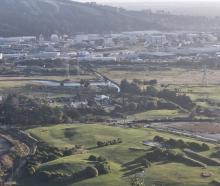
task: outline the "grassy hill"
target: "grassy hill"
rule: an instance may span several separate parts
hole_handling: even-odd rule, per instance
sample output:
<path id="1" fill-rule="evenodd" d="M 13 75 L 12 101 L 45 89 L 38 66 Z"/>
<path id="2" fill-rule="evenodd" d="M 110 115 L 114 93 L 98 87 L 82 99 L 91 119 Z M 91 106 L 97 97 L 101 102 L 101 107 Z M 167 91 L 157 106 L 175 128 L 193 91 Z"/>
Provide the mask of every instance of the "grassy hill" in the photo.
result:
<path id="1" fill-rule="evenodd" d="M 111 167 L 111 173 L 106 175 L 102 175 L 94 178 L 81 180 L 73 184 L 69 184 L 72 186 L 104 186 L 102 185 L 111 186 L 127 186 L 129 176 L 137 172 L 142 166 L 139 161 L 140 159 L 144 157 L 147 152 L 151 151 L 151 147 L 143 145 L 142 141 L 151 140 L 157 135 L 161 136 L 167 139 L 171 138 L 184 140 L 186 142 L 191 142 L 202 143 L 193 139 L 165 133 L 160 133 L 150 129 L 133 129 L 117 128 L 100 125 L 56 125 L 58 126 L 36 128 L 28 130 L 32 135 L 36 137 L 41 141 L 46 142 L 48 145 L 57 147 L 61 149 L 68 147 L 72 147 L 75 145 L 82 145 L 88 150 L 81 154 L 73 155 L 65 157 L 39 165 L 38 170 L 36 171 L 63 172 L 71 174 L 81 170 L 92 164 L 88 159 L 90 155 L 101 156 L 107 158 Z M 188 186 L 202 186 L 209 185 L 210 182 L 219 176 L 219 166 L 207 166 L 206 169 L 199 167 L 190 166 L 179 162 L 171 161 L 161 161 L 159 162 L 152 162 L 152 166 L 145 171 L 144 177 L 146 185 L 150 185 L 154 184 L 159 185 L 163 184 L 164 185 L 182 186 L 184 184 Z M 115 145 L 111 145 L 99 148 L 96 145 L 97 141 L 102 140 L 111 140 L 115 138 L 121 138 L 123 143 Z M 38 181 L 31 179 L 26 179 L 21 182 L 22 186 L 34 185 L 39 185 Z M 210 146 L 210 150 L 205 152 L 200 153 L 209 157 L 216 149 L 215 145 L 211 144 L 207 144 Z M 200 174 L 204 172 L 212 172 L 212 176 L 208 178 L 202 178 Z M 57 185 L 53 183 L 39 183 L 43 186 L 51 186 Z M 176 149 L 177 152 L 182 150 Z"/>

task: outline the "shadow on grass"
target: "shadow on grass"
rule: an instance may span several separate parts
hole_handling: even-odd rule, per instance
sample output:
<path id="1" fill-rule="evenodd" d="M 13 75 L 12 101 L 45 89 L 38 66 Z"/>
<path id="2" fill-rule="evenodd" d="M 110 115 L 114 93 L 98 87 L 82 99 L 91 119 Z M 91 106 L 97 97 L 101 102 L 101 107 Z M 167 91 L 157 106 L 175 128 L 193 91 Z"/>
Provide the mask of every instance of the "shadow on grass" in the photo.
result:
<path id="1" fill-rule="evenodd" d="M 123 174 L 123 177 L 127 177 L 141 172 L 143 169 L 143 167 L 138 167 L 140 168 L 133 169 Z"/>
<path id="2" fill-rule="evenodd" d="M 122 171 L 125 172 L 123 176 L 123 177 L 130 176 L 134 174 L 138 173 L 142 171 L 144 167 L 143 164 L 143 160 L 146 159 L 146 155 L 142 156 L 133 160 L 133 161 L 128 162 L 122 165 L 123 168 Z M 154 161 L 154 163 L 156 163 L 158 165 L 166 164 L 170 162 L 171 161 L 166 160 L 162 161 L 161 160 L 159 161 Z"/>
<path id="3" fill-rule="evenodd" d="M 143 167 L 143 163 L 142 165 L 143 160 L 147 157 L 146 156 L 142 156 L 138 158 L 137 158 L 132 161 L 126 163 L 121 166 L 123 167 L 122 171 L 128 171 L 124 173 L 123 177 L 130 176 L 137 173 L 142 171 Z"/>

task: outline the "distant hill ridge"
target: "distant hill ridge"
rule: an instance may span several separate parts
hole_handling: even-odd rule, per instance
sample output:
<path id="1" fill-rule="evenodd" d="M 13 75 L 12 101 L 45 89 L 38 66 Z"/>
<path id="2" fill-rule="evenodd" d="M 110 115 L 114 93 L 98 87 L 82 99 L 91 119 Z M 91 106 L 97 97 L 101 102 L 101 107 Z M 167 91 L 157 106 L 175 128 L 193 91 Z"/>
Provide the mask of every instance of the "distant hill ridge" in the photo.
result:
<path id="1" fill-rule="evenodd" d="M 214 29 L 219 28 L 220 23 L 219 18 L 209 19 L 201 17 L 179 16 L 170 15 L 150 14 L 148 12 L 140 11 L 130 11 L 113 7 L 99 5 L 88 3 L 81 3 L 68 0 L 1 0 L 0 5 L 0 36 L 38 35 L 40 34 L 49 35 L 56 32 L 63 34 L 86 33 L 105 33 L 125 31 L 144 30 L 162 30 L 191 29 Z"/>

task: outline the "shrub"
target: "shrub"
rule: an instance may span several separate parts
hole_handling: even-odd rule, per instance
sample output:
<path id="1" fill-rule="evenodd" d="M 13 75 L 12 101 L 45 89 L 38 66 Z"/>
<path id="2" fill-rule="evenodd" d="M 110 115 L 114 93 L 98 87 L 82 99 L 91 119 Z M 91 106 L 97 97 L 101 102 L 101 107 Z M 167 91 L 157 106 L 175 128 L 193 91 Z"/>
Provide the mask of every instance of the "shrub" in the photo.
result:
<path id="1" fill-rule="evenodd" d="M 193 150 L 197 150 L 197 151 L 201 150 L 201 148 L 200 144 L 193 142 L 188 142 L 189 148 Z"/>
<path id="2" fill-rule="evenodd" d="M 106 160 L 106 158 L 101 156 L 100 155 L 97 159 L 97 161 L 101 162 L 105 162 Z"/>
<path id="3" fill-rule="evenodd" d="M 205 143 L 203 143 L 202 146 L 202 150 L 206 151 L 210 150 L 210 147 Z"/>
<path id="4" fill-rule="evenodd" d="M 117 138 L 119 139 L 115 139 L 106 141 L 98 141 L 97 144 L 98 147 L 102 147 L 110 145 L 115 145 L 121 143 L 122 143 L 122 139 L 121 138 Z"/>
<path id="5" fill-rule="evenodd" d="M 177 144 L 176 144 L 178 148 L 181 148 L 182 149 L 187 147 L 187 145 L 182 139 L 178 139 L 180 140 L 177 140 Z"/>
<path id="6" fill-rule="evenodd" d="M 98 147 L 102 147 L 106 146 L 106 143 L 101 141 L 98 141 L 97 144 Z"/>
<path id="7" fill-rule="evenodd" d="M 87 176 L 91 178 L 93 177 L 97 177 L 99 173 L 97 169 L 98 168 L 93 167 L 90 167 L 90 166 L 86 168 L 85 171 Z"/>
<path id="8" fill-rule="evenodd" d="M 177 145 L 177 141 L 174 139 L 170 138 L 170 139 L 166 141 L 166 144 L 172 148 L 175 148 Z"/>
<path id="9" fill-rule="evenodd" d="M 159 143 L 166 141 L 165 140 L 164 138 L 159 136 L 155 136 L 153 140 L 156 142 L 160 142 Z"/>
<path id="10" fill-rule="evenodd" d="M 67 147 L 63 152 L 63 156 L 69 156 L 74 154 L 77 150 L 76 148 L 67 149 Z"/>
<path id="11" fill-rule="evenodd" d="M 88 159 L 90 160 L 88 161 L 97 161 L 97 157 L 93 155 L 90 155 Z"/>

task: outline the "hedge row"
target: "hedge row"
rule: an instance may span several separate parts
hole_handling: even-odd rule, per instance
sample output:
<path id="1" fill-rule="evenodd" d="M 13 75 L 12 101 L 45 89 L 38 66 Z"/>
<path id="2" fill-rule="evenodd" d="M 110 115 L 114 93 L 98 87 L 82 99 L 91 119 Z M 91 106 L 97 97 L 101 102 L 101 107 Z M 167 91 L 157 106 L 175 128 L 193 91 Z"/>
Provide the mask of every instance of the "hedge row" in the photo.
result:
<path id="1" fill-rule="evenodd" d="M 162 144 L 166 147 L 169 148 L 178 148 L 183 149 L 188 148 L 192 150 L 199 151 L 206 151 L 210 149 L 208 145 L 205 143 L 199 144 L 201 143 L 191 142 L 186 142 L 181 139 L 177 140 L 172 138 L 168 139 L 168 140 L 160 136 L 155 136 L 154 139 L 154 141 Z"/>
<path id="2" fill-rule="evenodd" d="M 120 138 L 115 139 L 106 141 L 98 141 L 97 144 L 98 147 L 102 147 L 110 145 L 115 145 L 121 143 L 122 143 L 122 139 Z"/>

